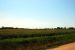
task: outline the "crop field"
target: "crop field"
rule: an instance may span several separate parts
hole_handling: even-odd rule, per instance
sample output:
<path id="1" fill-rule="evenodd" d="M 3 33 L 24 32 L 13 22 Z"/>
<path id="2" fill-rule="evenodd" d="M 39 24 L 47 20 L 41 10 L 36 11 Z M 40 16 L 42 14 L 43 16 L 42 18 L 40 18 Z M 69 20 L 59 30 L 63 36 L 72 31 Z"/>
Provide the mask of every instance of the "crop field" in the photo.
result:
<path id="1" fill-rule="evenodd" d="M 75 41 L 75 29 L 0 29 L 0 50 L 44 50 L 48 48 L 52 48 L 65 44 L 70 43 Z"/>

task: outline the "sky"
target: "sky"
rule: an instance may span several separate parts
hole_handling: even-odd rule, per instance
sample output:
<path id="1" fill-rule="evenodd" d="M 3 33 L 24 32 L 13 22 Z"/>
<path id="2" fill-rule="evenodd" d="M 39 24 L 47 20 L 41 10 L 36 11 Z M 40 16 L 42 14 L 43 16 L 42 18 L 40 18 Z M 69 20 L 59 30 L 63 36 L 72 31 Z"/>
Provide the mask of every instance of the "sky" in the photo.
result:
<path id="1" fill-rule="evenodd" d="M 47 28 L 62 27 L 75 27 L 75 0 L 0 0 L 0 27 L 4 26 L 9 27 L 16 27 L 31 28 Z"/>

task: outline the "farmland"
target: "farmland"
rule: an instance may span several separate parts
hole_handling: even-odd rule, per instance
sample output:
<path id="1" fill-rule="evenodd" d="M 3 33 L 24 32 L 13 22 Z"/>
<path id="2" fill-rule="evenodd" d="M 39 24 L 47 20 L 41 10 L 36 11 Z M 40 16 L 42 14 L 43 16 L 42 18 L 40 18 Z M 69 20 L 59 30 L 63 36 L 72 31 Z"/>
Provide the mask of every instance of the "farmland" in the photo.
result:
<path id="1" fill-rule="evenodd" d="M 0 29 L 0 50 L 45 50 L 47 48 L 53 48 L 58 46 L 61 45 L 68 43 L 74 42 L 75 40 L 75 29 Z"/>

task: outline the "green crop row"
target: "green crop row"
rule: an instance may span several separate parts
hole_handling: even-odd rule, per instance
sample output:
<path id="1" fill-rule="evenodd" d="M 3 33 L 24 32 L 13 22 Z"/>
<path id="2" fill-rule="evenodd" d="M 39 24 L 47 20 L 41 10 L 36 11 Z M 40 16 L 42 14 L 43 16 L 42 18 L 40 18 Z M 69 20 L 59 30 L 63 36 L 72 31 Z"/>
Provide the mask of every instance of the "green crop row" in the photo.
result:
<path id="1" fill-rule="evenodd" d="M 62 35 L 51 36 L 47 36 L 35 37 L 22 38 L 17 38 L 5 39 L 1 40 L 0 38 L 0 43 L 20 43 L 25 42 L 25 43 L 29 42 L 27 43 L 34 42 L 32 43 L 37 42 L 42 42 L 53 41 L 51 42 L 55 41 L 53 42 L 58 41 L 62 42 L 65 41 L 69 40 L 67 41 L 74 40 L 75 40 L 75 34 L 73 33 L 70 34 Z"/>

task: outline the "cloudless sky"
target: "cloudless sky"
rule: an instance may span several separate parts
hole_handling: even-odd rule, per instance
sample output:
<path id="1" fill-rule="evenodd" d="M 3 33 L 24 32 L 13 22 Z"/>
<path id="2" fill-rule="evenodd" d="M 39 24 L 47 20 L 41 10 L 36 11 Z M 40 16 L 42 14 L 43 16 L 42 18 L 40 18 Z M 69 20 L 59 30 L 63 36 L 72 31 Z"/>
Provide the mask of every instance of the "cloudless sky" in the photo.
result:
<path id="1" fill-rule="evenodd" d="M 59 27 L 75 27 L 75 0 L 0 0 L 0 27 L 3 26 L 19 27 L 30 28 L 44 28 Z"/>

